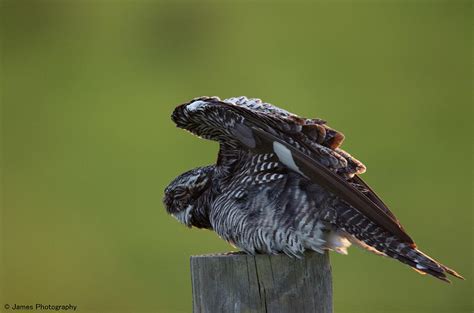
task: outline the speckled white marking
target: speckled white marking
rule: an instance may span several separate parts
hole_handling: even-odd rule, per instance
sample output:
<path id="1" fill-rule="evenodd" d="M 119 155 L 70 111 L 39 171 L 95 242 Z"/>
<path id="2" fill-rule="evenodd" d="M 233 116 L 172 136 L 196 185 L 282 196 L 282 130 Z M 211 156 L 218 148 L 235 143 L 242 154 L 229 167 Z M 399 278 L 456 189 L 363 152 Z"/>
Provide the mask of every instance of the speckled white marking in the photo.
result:
<path id="1" fill-rule="evenodd" d="M 282 144 L 278 142 L 275 141 L 273 144 L 273 149 L 276 154 L 281 162 L 289 168 L 294 171 L 302 175 L 304 175 L 300 170 L 296 164 L 293 158 L 291 151 Z"/>
<path id="2" fill-rule="evenodd" d="M 208 104 L 204 101 L 198 100 L 196 101 L 195 101 L 186 106 L 186 108 L 187 110 L 192 112 L 197 110 L 198 109 Z"/>
<path id="3" fill-rule="evenodd" d="M 189 225 L 190 217 L 191 219 L 191 215 L 190 213 L 193 207 L 192 205 L 188 205 L 188 206 L 186 209 L 175 214 L 173 214 L 173 218 L 174 216 L 178 221 L 182 223 L 182 224 Z"/>

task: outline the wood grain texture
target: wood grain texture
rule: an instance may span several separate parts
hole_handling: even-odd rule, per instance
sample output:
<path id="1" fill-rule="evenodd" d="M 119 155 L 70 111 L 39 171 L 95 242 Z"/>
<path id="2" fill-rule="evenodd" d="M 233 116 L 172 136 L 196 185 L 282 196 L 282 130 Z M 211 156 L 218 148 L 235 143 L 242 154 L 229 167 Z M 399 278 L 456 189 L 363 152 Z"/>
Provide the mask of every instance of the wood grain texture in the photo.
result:
<path id="1" fill-rule="evenodd" d="M 287 313 L 291 312 L 312 313 L 332 313 L 332 283 L 331 270 L 328 253 L 320 254 L 313 252 L 307 252 L 302 259 L 291 258 L 285 255 L 258 255 L 254 256 L 241 253 L 191 256 L 191 267 L 193 298 L 193 313 L 238 312 L 257 313 Z"/>

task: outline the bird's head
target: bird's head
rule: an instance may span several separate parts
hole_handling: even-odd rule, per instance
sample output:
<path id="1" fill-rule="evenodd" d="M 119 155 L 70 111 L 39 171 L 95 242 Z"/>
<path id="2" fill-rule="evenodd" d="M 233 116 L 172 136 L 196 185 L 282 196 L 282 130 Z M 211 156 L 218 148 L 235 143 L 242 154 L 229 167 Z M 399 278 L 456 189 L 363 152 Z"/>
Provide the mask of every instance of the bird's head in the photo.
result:
<path id="1" fill-rule="evenodd" d="M 166 188 L 164 192 L 165 194 L 163 201 L 167 212 L 177 219 L 181 223 L 189 227 L 193 226 L 201 228 L 209 228 L 210 226 L 206 213 L 202 211 L 205 209 L 205 205 L 204 201 L 199 201 L 199 199 L 206 189 L 210 188 L 212 175 L 214 167 L 212 166 L 208 166 L 206 167 L 199 167 L 184 173 L 175 178 Z"/>

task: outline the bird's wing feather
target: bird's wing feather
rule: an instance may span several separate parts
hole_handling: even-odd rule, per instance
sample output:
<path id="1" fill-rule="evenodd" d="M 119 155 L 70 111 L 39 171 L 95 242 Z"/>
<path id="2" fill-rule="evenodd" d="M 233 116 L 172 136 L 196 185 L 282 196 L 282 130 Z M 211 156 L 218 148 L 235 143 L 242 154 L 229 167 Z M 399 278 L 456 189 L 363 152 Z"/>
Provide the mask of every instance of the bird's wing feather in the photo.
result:
<path id="1" fill-rule="evenodd" d="M 368 191 L 364 193 L 356 188 L 344 178 L 329 169 L 305 148 L 305 144 L 293 136 L 291 140 L 281 137 L 282 133 L 274 130 L 274 128 L 270 127 L 268 121 L 263 120 L 247 109 L 233 105 L 229 105 L 228 109 L 236 111 L 236 113 L 244 117 L 244 126 L 240 129 L 246 129 L 246 134 L 241 138 L 248 138 L 250 128 L 254 141 L 251 146 L 247 144 L 248 141 L 239 139 L 239 129 L 235 127 L 235 133 L 236 137 L 244 147 L 256 153 L 267 153 L 276 152 L 283 164 L 305 176 L 314 182 L 326 187 L 333 193 L 345 201 L 365 215 L 371 220 L 398 237 L 402 240 L 414 246 L 414 242 L 403 229 L 398 221 L 388 208 L 364 182 L 359 178 L 355 178 L 356 182 L 366 187 Z"/>
<path id="2" fill-rule="evenodd" d="M 268 104 L 263 104 L 256 101 L 222 101 L 217 98 L 202 97 L 177 107 L 173 113 L 172 117 L 178 127 L 184 128 L 201 137 L 217 141 L 234 151 L 245 150 L 258 154 L 280 152 L 280 161 L 288 167 L 293 170 L 326 188 L 358 210 L 368 218 L 405 242 L 414 246 L 414 242 L 402 228 L 394 216 L 369 187 L 365 188 L 365 182 L 350 182 L 355 176 L 365 170 L 364 166 L 344 151 L 339 148 L 343 138 L 342 134 L 329 128 L 317 129 L 318 136 L 311 136 L 313 128 L 324 125 L 323 121 L 305 119 Z M 226 165 L 230 162 L 219 162 Z"/>
<path id="3" fill-rule="evenodd" d="M 403 228 L 398 222 L 397 218 L 395 216 L 390 210 L 387 206 L 377 195 L 359 176 L 356 175 L 349 181 L 353 184 L 355 184 L 362 187 L 361 189 L 363 189 L 362 193 L 368 198 L 389 216 L 399 224 L 400 228 L 404 229 Z"/>

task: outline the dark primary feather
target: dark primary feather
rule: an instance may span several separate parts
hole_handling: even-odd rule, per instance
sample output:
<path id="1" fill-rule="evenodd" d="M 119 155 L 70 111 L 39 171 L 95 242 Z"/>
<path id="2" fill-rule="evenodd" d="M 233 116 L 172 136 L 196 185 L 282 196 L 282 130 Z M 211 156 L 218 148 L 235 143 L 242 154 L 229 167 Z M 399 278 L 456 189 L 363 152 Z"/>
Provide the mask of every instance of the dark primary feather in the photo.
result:
<path id="1" fill-rule="evenodd" d="M 177 107 L 171 117 L 178 126 L 204 138 L 219 141 L 220 149 L 216 165 L 206 167 L 204 172 L 198 169 L 181 175 L 167 188 L 165 204 L 169 213 L 188 226 L 212 228 L 224 239 L 250 253 L 284 253 L 298 257 L 307 249 L 318 251 L 330 249 L 344 254 L 351 242 L 374 252 L 394 258 L 423 273 L 427 273 L 443 280 L 447 280 L 445 272 L 460 277 L 457 273 L 420 252 L 394 215 L 376 194 L 358 175 L 365 171 L 365 165 L 340 148 L 344 137 L 341 133 L 329 127 L 324 120 L 302 118 L 259 100 L 243 97 L 221 100 L 216 97 L 201 97 Z M 188 185 L 189 194 L 184 201 L 185 195 L 173 193 L 177 189 L 182 191 L 183 185 Z M 196 173 L 205 184 L 196 189 Z"/>

